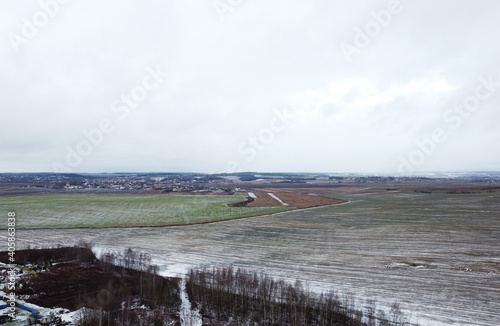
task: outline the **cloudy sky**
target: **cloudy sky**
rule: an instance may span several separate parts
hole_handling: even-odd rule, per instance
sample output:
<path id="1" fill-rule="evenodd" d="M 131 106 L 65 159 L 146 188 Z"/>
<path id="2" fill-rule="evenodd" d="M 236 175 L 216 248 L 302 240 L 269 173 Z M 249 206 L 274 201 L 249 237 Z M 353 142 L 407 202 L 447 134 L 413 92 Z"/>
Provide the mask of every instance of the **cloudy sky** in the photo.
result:
<path id="1" fill-rule="evenodd" d="M 0 96 L 1 100 L 0 151 L 0 172 L 106 172 L 127 171 L 224 172 L 247 171 L 406 173 L 410 172 L 500 170 L 500 21 L 500 1 L 421 1 L 239 0 L 117 1 L 42 0 L 37 1 L 3 1 L 0 5 Z"/>

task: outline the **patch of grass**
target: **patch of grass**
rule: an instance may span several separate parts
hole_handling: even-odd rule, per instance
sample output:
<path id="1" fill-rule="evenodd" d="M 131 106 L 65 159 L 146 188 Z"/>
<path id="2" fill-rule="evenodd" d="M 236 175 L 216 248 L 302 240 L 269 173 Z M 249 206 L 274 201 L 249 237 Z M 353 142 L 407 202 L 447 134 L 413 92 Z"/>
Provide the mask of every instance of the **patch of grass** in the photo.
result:
<path id="1" fill-rule="evenodd" d="M 36 195 L 5 197 L 0 197 L 0 210 L 16 212 L 16 222 L 18 228 L 71 227 L 105 227 L 179 225 L 218 221 L 230 219 L 278 212 L 291 209 L 287 207 L 228 207 L 227 204 L 244 200 L 244 197 L 234 196 L 156 195 L 121 195 L 99 194 L 58 194 L 54 195 Z"/>

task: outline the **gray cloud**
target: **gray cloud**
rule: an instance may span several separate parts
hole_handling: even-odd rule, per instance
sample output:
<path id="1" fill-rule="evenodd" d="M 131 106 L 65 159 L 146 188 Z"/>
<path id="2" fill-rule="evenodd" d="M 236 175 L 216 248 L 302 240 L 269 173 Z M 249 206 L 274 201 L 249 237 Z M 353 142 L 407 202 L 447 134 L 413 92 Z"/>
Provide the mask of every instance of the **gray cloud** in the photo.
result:
<path id="1" fill-rule="evenodd" d="M 354 45 L 358 28 L 364 31 L 389 9 L 391 1 L 358 1 L 346 3 L 326 1 L 242 1 L 222 20 L 210 1 L 150 2 L 123 1 L 118 4 L 89 1 L 42 0 L 38 3 L 10 2 L 1 4 L 0 51 L 0 94 L 2 99 L 0 133 L 1 171 L 51 171 L 55 161 L 76 172 L 119 171 L 121 170 L 225 172 L 229 161 L 236 161 L 242 170 L 279 171 L 322 171 L 397 172 L 401 161 L 420 149 L 418 143 L 430 138 L 436 128 L 446 131 L 446 141 L 436 145 L 420 164 L 414 164 L 414 171 L 499 169 L 500 157 L 497 150 L 500 133 L 496 123 L 499 119 L 500 87 L 494 86 L 492 95 L 466 116 L 446 112 L 475 92 L 480 76 L 500 81 L 498 38 L 500 3 L 493 1 L 434 2 L 401 0 L 398 7 L 403 8 L 361 48 L 347 60 L 341 48 L 342 43 Z M 67 165 L 68 148 L 85 150 L 86 133 L 99 128 L 103 120 L 111 122 L 113 131 L 102 135 L 77 164 Z M 149 69 L 159 68 L 168 75 L 154 88 L 143 94 L 139 90 Z M 113 103 L 123 105 L 123 96 L 135 96 L 145 96 L 130 108 L 125 118 Z M 274 118 L 285 105 L 296 116 L 286 123 Z"/>

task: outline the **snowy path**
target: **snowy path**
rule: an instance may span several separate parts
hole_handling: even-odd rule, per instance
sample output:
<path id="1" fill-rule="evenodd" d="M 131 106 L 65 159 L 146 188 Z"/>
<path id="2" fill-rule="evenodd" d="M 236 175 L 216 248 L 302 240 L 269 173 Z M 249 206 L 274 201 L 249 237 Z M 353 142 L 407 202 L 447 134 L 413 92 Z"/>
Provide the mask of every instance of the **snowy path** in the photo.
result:
<path id="1" fill-rule="evenodd" d="M 202 318 L 198 310 L 192 310 L 191 304 L 188 297 L 186 290 L 186 283 L 184 279 L 180 282 L 180 287 L 181 309 L 180 316 L 181 322 L 181 326 L 202 326 Z"/>
<path id="2" fill-rule="evenodd" d="M 275 199 L 279 202 L 284 206 L 288 206 L 288 204 L 283 202 L 282 200 L 272 193 L 268 193 L 268 195 Z"/>

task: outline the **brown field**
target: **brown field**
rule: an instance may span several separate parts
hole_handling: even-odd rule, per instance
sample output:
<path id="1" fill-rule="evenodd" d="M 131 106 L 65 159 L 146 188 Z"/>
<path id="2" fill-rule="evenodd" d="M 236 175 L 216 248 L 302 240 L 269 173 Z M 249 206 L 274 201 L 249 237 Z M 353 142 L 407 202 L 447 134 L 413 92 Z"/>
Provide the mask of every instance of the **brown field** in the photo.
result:
<path id="1" fill-rule="evenodd" d="M 241 202 L 239 206 L 258 207 L 270 207 L 281 206 L 280 202 L 268 195 L 268 193 L 272 193 L 279 198 L 290 207 L 297 208 L 307 208 L 338 204 L 345 202 L 344 200 L 340 199 L 325 197 L 321 195 L 331 195 L 347 193 L 381 192 L 390 191 L 394 191 L 410 193 L 438 193 L 461 194 L 471 193 L 494 192 L 500 189 L 497 185 L 467 183 L 461 182 L 445 182 L 436 181 L 426 183 L 414 182 L 392 183 L 383 183 L 381 182 L 357 184 L 341 184 L 343 185 L 329 183 L 321 184 L 312 184 L 305 186 L 302 184 L 288 185 L 288 187 L 282 187 L 282 185 L 266 185 L 263 187 L 253 187 L 249 189 L 258 197 L 254 201 Z M 248 192 L 238 192 L 234 194 L 244 196 L 248 198 Z"/>
<path id="2" fill-rule="evenodd" d="M 266 188 L 253 191 L 257 198 L 246 205 L 250 207 L 265 207 L 282 206 L 280 202 L 268 195 L 268 193 L 272 193 L 279 198 L 290 207 L 301 208 L 308 208 L 342 203 L 346 201 L 340 199 L 330 198 L 315 195 L 312 193 L 317 193 L 317 189 L 297 188 Z M 248 196 L 248 193 L 237 193 L 244 196 Z"/>

